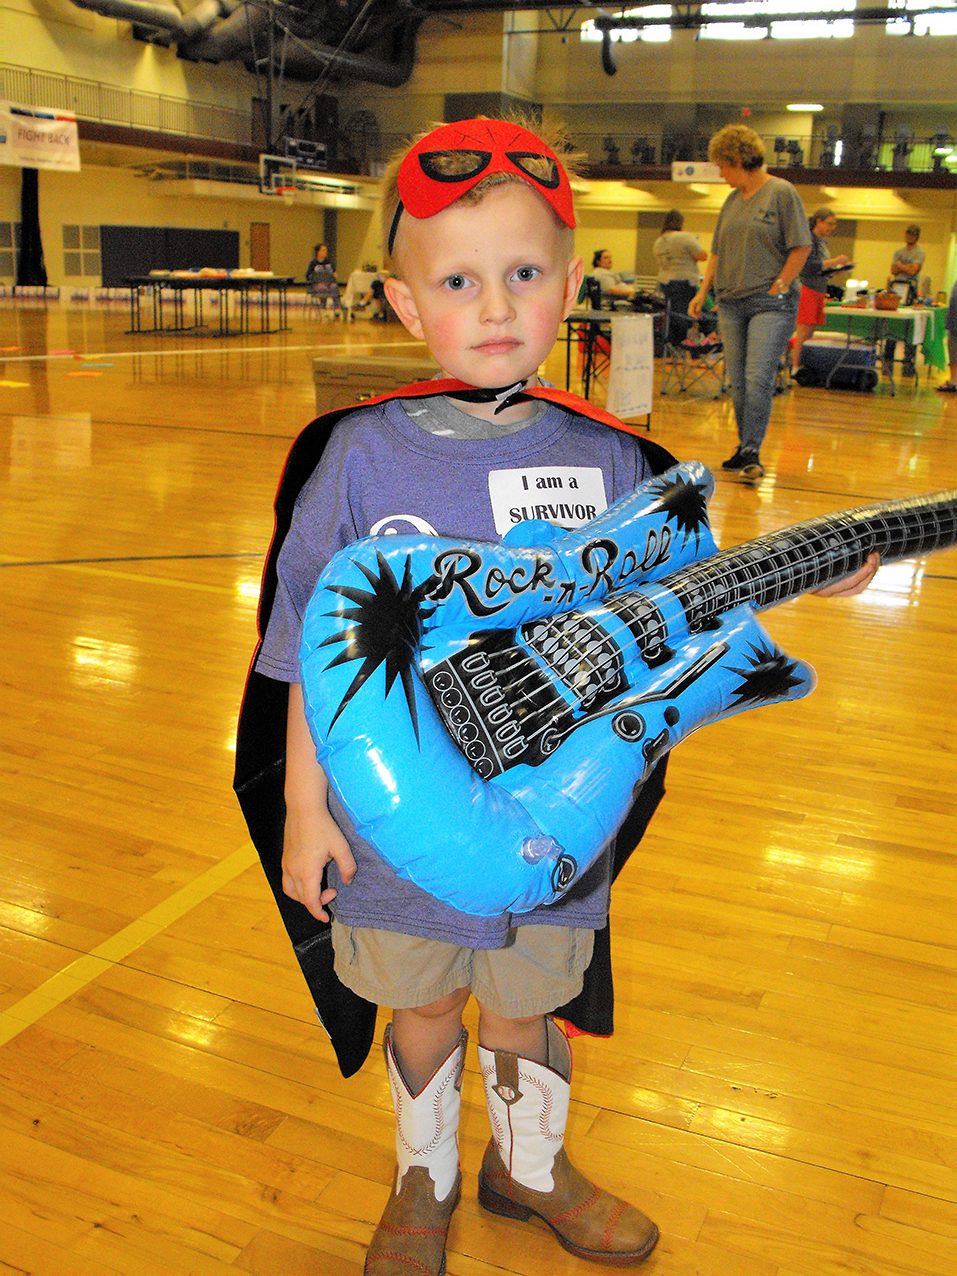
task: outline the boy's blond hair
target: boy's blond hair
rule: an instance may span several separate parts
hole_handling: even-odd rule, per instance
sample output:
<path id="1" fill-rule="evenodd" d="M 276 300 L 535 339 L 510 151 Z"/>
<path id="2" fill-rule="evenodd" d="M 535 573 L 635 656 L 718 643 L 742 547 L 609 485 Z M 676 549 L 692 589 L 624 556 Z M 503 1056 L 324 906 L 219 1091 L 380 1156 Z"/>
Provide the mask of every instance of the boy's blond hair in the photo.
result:
<path id="1" fill-rule="evenodd" d="M 389 250 L 389 239 L 397 208 L 400 202 L 397 181 L 398 172 L 405 158 L 413 147 L 442 124 L 434 124 L 412 137 L 390 157 L 383 175 L 379 201 L 379 216 L 385 267 L 396 273 L 395 253 Z M 570 177 L 578 175 L 583 165 L 584 153 L 574 148 L 566 127 L 557 117 L 546 115 L 540 120 L 520 113 L 510 113 L 500 118 L 506 122 L 524 128 L 538 138 L 554 152 Z M 495 172 L 484 178 L 463 194 L 457 202 L 466 205 L 478 204 L 489 190 L 497 186 L 515 183 L 528 186 L 527 182 L 517 174 L 508 172 Z M 562 223 L 555 213 L 550 209 L 560 230 L 567 235 L 569 256 L 573 253 L 574 232 Z"/>

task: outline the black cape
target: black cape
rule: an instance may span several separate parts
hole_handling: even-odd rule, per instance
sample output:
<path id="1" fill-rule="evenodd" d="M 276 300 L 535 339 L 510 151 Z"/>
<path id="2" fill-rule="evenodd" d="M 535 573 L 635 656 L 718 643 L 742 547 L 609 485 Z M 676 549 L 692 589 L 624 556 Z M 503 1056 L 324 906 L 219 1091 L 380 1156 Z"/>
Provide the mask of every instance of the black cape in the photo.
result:
<path id="1" fill-rule="evenodd" d="M 331 927 L 312 916 L 303 905 L 283 894 L 281 865 L 285 816 L 284 783 L 288 685 L 254 671 L 257 647 L 245 688 L 237 735 L 234 789 L 321 1022 L 329 1034 L 342 1075 L 349 1077 L 363 1065 L 373 1043 L 377 1007 L 343 985 L 334 972 Z M 264 569 L 258 616 L 260 642 L 268 624 L 277 585 L 277 557 L 290 525 L 296 498 L 318 464 L 335 424 L 348 413 L 393 398 L 425 397 L 465 388 L 459 381 L 429 381 L 411 385 L 367 401 L 328 413 L 311 422 L 292 445 L 275 499 L 275 531 Z M 586 972 L 582 993 L 554 1013 L 587 1034 L 611 1035 L 614 1005 L 609 925 L 595 935 L 595 953 Z M 665 757 L 641 788 L 614 841 L 613 878 L 618 873 L 641 838 L 664 793 Z M 568 411 L 631 434 L 636 433 L 609 414 L 572 394 L 553 389 L 537 388 L 528 396 L 547 400 Z M 660 474 L 676 462 L 664 448 L 641 436 L 640 446 L 652 471 Z"/>

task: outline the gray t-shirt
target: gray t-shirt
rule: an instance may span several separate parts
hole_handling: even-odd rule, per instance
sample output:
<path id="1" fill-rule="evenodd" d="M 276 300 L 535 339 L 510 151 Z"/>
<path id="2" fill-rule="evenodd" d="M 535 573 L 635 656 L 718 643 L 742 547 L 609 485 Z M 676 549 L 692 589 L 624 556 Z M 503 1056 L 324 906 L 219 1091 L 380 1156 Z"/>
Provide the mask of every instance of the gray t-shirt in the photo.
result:
<path id="1" fill-rule="evenodd" d="M 812 246 L 811 251 L 799 275 L 801 284 L 810 289 L 826 295 L 828 288 L 829 280 L 827 275 L 823 273 L 823 263 L 827 258 L 828 249 L 826 241 L 812 232 Z"/>
<path id="2" fill-rule="evenodd" d="M 620 274 L 601 267 L 594 267 L 589 274 L 598 280 L 602 291 L 607 293 L 611 288 L 622 286 L 624 282 Z"/>
<path id="3" fill-rule="evenodd" d="M 696 236 L 684 231 L 669 231 L 664 233 L 654 242 L 653 251 L 658 263 L 658 279 L 662 284 L 678 279 L 698 283 L 699 279 L 698 258 L 703 250 Z"/>
<path id="4" fill-rule="evenodd" d="M 916 287 L 919 271 L 913 274 L 899 270 L 899 265 L 905 264 L 922 266 L 925 259 L 925 252 L 919 245 L 915 245 L 897 249 L 892 257 L 891 274 L 892 282 L 900 282 L 913 283 Z"/>
<path id="5" fill-rule="evenodd" d="M 539 517 L 567 526 L 581 525 L 651 476 L 637 438 L 570 414 L 552 405 L 523 428 L 498 438 L 459 439 L 425 430 L 395 399 L 348 414 L 335 428 L 318 467 L 301 490 L 278 560 L 278 588 L 256 667 L 264 675 L 291 683 L 300 681 L 298 652 L 303 616 L 321 570 L 337 550 L 366 535 L 415 532 L 497 542 L 508 528 L 526 517 Z M 502 947 L 513 924 L 544 924 L 599 928 L 606 923 L 610 882 L 609 854 L 605 852 L 561 901 L 518 916 L 478 917 L 457 911 L 401 877 L 356 832 L 330 788 L 329 810 L 347 838 L 359 868 L 351 885 L 343 884 L 334 863 L 329 866 L 328 881 L 339 893 L 331 908 L 342 924 L 380 928 L 478 948 Z M 534 504 L 536 488 L 547 493 L 547 504 Z M 453 428 L 461 412 L 451 404 Z M 438 403 L 435 415 L 445 417 L 445 409 Z M 422 400 L 406 401 L 416 411 Z"/>
<path id="6" fill-rule="evenodd" d="M 534 404 L 531 414 L 522 420 L 506 423 L 499 420 L 488 420 L 468 413 L 447 397 L 438 395 L 433 397 L 410 399 L 400 399 L 400 403 L 407 416 L 426 432 L 448 438 L 463 440 L 490 439 L 504 437 L 521 431 L 538 422 L 548 412 L 549 404 L 543 401 Z"/>
<path id="7" fill-rule="evenodd" d="M 807 217 L 796 190 L 789 182 L 770 175 L 764 185 L 746 200 L 739 190 L 732 190 L 720 211 L 711 249 L 717 255 L 715 289 L 719 301 L 740 299 L 757 293 L 768 293 L 792 249 L 811 244 L 811 237 Z M 795 280 L 790 287 L 794 294 L 800 287 Z"/>

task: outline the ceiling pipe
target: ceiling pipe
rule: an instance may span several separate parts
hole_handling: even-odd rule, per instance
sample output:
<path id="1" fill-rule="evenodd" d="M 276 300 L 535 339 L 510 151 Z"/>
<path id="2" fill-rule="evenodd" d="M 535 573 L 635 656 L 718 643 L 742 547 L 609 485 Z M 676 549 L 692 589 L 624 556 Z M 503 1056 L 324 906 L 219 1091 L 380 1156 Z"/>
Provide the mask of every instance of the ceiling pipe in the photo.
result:
<path id="1" fill-rule="evenodd" d="M 111 18 L 167 32 L 184 60 L 213 62 L 238 61 L 252 63 L 266 43 L 270 16 L 259 4 L 248 4 L 241 0 L 203 0 L 186 15 L 172 5 L 142 0 L 71 0 L 77 6 Z M 414 68 L 416 37 L 426 13 L 406 4 L 397 6 L 399 22 L 392 21 L 397 54 L 392 61 L 365 56 L 292 35 L 286 53 L 284 71 L 286 77 L 310 80 L 331 66 L 342 75 L 389 87 L 399 87 L 406 83 Z"/>
<path id="2" fill-rule="evenodd" d="M 71 0 L 76 7 L 97 13 L 102 16 L 152 27 L 169 32 L 175 40 L 185 33 L 182 13 L 175 6 L 164 4 L 154 4 L 144 0 Z"/>

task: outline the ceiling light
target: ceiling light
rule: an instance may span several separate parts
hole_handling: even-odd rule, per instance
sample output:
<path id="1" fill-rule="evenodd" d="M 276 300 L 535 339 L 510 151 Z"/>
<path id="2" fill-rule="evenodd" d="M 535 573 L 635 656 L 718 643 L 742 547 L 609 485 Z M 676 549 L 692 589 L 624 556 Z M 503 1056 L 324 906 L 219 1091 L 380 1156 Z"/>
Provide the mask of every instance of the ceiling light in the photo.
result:
<path id="1" fill-rule="evenodd" d="M 787 105 L 786 110 L 793 112 L 819 112 L 824 110 L 824 105 L 815 103 L 792 103 Z"/>

